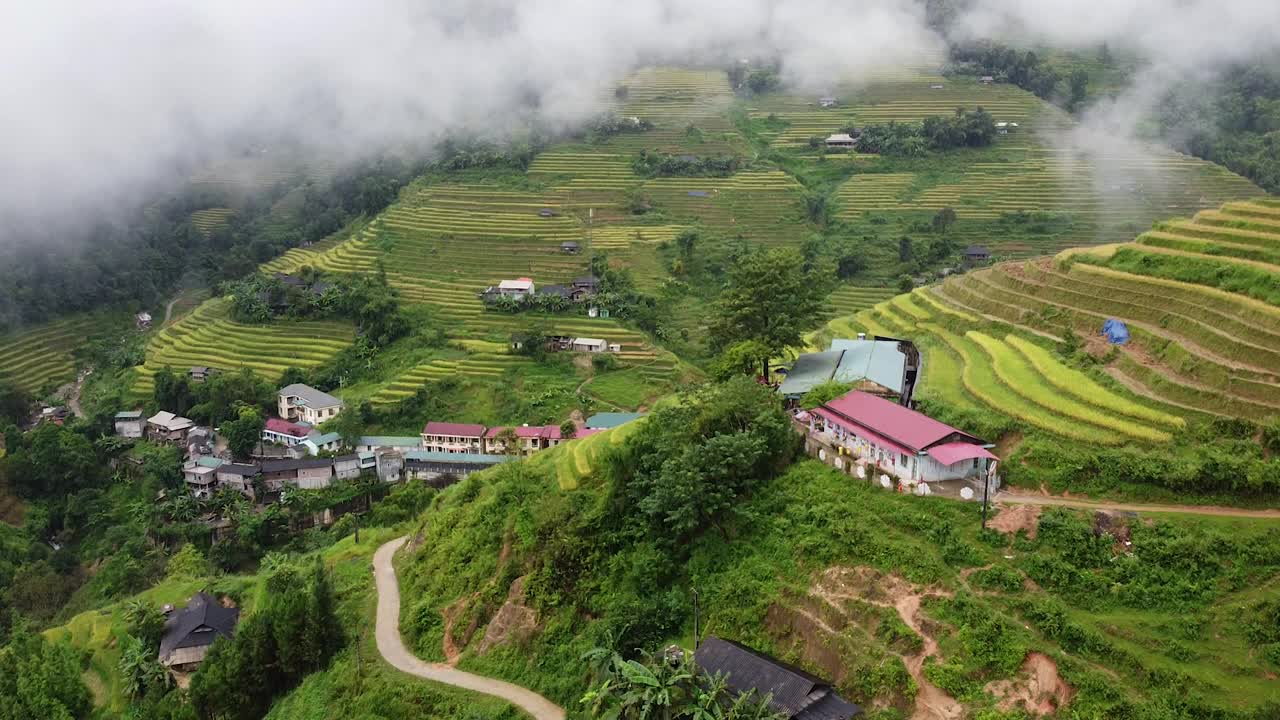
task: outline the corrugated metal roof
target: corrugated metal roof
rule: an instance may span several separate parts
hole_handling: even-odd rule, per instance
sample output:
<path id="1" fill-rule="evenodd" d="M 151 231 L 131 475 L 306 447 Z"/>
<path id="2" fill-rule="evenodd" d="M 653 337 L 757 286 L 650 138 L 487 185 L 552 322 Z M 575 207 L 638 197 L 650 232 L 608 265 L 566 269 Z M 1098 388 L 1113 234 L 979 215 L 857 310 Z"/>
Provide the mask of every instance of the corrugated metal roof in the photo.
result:
<path id="1" fill-rule="evenodd" d="M 956 435 L 961 439 L 967 438 L 980 443 L 978 439 L 928 416 L 884 399 L 864 392 L 854 391 L 825 404 L 824 408 L 838 416 L 877 433 L 916 452 L 924 451 L 931 446 Z"/>
<path id="2" fill-rule="evenodd" d="M 832 344 L 832 350 L 843 350 L 843 355 L 833 377 L 835 381 L 844 383 L 855 382 L 866 379 L 900 395 L 902 392 L 907 358 L 898 348 L 898 343 L 894 341 L 854 340 L 834 340 Z"/>
<path id="3" fill-rule="evenodd" d="M 513 459 L 507 456 L 470 453 L 453 453 L 421 450 L 404 452 L 404 459 L 422 462 L 435 462 L 465 464 L 496 464 Z"/>
<path id="4" fill-rule="evenodd" d="M 585 424 L 587 428 L 598 429 L 609 429 L 643 417 L 643 413 L 609 412 L 603 412 L 591 416 L 586 420 Z"/>
<path id="5" fill-rule="evenodd" d="M 779 392 L 788 397 L 800 397 L 813 388 L 831 380 L 840 362 L 844 351 L 826 351 L 801 355 L 794 361 L 785 381 L 779 386 Z"/>

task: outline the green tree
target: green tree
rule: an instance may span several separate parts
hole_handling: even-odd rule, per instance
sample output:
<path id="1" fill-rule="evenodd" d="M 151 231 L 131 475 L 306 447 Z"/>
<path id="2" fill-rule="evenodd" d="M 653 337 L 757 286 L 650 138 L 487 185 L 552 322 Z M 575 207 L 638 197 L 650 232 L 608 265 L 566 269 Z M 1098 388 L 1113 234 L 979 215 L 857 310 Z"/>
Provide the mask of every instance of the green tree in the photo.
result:
<path id="1" fill-rule="evenodd" d="M 154 377 L 153 400 L 158 408 L 180 415 L 185 415 L 190 409 L 193 403 L 193 398 L 188 377 L 185 373 L 177 374 L 168 366 L 158 371 Z"/>
<path id="2" fill-rule="evenodd" d="M 914 281 L 910 275 L 904 274 L 899 277 L 897 288 L 900 293 L 910 293 L 915 287 Z"/>
<path id="3" fill-rule="evenodd" d="M 166 668 L 157 660 L 155 648 L 148 647 L 142 640 L 132 636 L 126 636 L 121 645 L 121 655 L 118 666 L 124 681 L 124 692 L 131 698 L 137 698 L 147 693 L 152 688 L 166 688 L 171 677 Z"/>
<path id="4" fill-rule="evenodd" d="M 573 439 L 577 432 L 577 425 L 571 420 L 566 420 L 560 424 L 560 428 L 561 438 L 565 440 Z"/>
<path id="5" fill-rule="evenodd" d="M 509 456 L 517 456 L 521 455 L 523 450 L 520 439 L 513 428 L 507 427 L 501 430 L 494 438 L 496 442 L 501 444 L 502 450 L 502 454 Z"/>
<path id="6" fill-rule="evenodd" d="M 211 571 L 204 557 L 194 545 L 187 543 L 169 559 L 166 568 L 167 576 L 174 579 L 191 580 L 206 577 Z"/>
<path id="7" fill-rule="evenodd" d="M 1069 89 L 1068 109 L 1074 111 L 1086 100 L 1088 92 L 1089 74 L 1084 68 L 1077 68 L 1070 74 Z"/>
<path id="8" fill-rule="evenodd" d="M 81 679 L 81 669 L 75 652 L 67 645 L 50 643 L 40 636 L 20 627 L 13 633 L 9 644 L 0 649 L 0 720 L 76 720 L 89 717 L 92 711 L 91 695 Z"/>
<path id="9" fill-rule="evenodd" d="M 850 392 L 854 387 L 852 383 L 843 383 L 835 381 L 828 381 L 810 389 L 800 400 L 800 406 L 805 409 L 813 409 Z"/>
<path id="10" fill-rule="evenodd" d="M 773 248 L 751 252 L 742 256 L 728 269 L 726 286 L 716 304 L 716 311 L 710 330 L 713 349 L 719 351 L 745 341 L 755 341 L 772 356 L 803 343 L 803 333 L 820 323 L 822 301 L 831 286 L 831 274 L 825 266 L 805 273 L 801 254 L 793 248 Z M 762 374 L 767 377 L 769 373 L 769 361 L 767 357 L 761 362 Z"/>
<path id="11" fill-rule="evenodd" d="M 956 221 L 957 217 L 955 210 L 949 207 L 945 207 L 938 210 L 932 218 L 932 226 L 935 232 L 942 233 L 946 233 Z"/>
<path id="12" fill-rule="evenodd" d="M 723 676 L 709 677 L 700 670 L 686 652 L 672 659 L 663 653 L 645 656 L 640 660 L 626 660 L 618 653 L 598 647 L 584 656 L 592 670 L 591 687 L 581 700 L 590 717 L 623 720 L 782 720 L 783 716 L 771 711 L 769 697 L 762 698 L 752 694 L 734 698 Z"/>
<path id="13" fill-rule="evenodd" d="M 126 603 L 124 609 L 124 617 L 127 633 L 138 640 L 153 653 L 157 651 L 165 623 L 165 617 L 157 607 L 147 602 L 140 600 L 133 600 Z"/>
<path id="14" fill-rule="evenodd" d="M 222 423 L 220 431 L 226 440 L 229 449 L 235 457 L 241 459 L 249 457 L 261 439 L 265 424 L 265 419 L 256 407 L 243 405 L 238 409 L 238 418 Z"/>

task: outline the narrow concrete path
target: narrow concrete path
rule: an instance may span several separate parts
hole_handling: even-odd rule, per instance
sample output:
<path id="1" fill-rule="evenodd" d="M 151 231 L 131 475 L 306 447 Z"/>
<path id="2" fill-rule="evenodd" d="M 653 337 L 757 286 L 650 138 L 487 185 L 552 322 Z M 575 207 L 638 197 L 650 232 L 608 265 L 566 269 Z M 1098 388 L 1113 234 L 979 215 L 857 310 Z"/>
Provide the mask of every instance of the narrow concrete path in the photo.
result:
<path id="1" fill-rule="evenodd" d="M 994 498 L 993 503 L 1065 506 L 1079 508 L 1133 512 L 1172 513 L 1228 517 L 1280 520 L 1280 510 L 1264 509 L 1259 510 L 1221 506 L 1121 503 L 1029 494 L 1019 494 L 1001 491 Z"/>
<path id="2" fill-rule="evenodd" d="M 399 630 L 400 606 L 400 592 L 392 561 L 394 555 L 407 541 L 407 536 L 390 541 L 379 548 L 374 555 L 373 562 L 378 598 L 376 622 L 376 641 L 379 652 L 388 663 L 402 671 L 422 678 L 489 695 L 508 701 L 520 708 L 537 720 L 565 720 L 565 711 L 539 694 L 511 683 L 468 673 L 441 663 L 427 663 L 414 656 L 405 646 Z"/>

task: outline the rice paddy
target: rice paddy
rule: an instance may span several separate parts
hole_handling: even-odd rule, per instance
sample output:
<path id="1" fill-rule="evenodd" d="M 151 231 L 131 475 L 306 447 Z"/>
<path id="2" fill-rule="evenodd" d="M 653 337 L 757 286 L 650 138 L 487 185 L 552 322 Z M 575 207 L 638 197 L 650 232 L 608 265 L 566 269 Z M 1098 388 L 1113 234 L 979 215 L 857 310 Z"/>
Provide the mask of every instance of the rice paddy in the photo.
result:
<path id="1" fill-rule="evenodd" d="M 47 387 L 57 386 L 75 379 L 77 364 L 72 352 L 85 342 L 86 337 L 101 329 L 104 320 L 89 316 L 79 316 L 62 320 L 8 336 L 0 339 L 0 378 L 30 393 L 36 393 Z"/>
<path id="2" fill-rule="evenodd" d="M 191 216 L 192 225 L 203 233 L 207 235 L 219 228 L 225 226 L 235 211 L 230 208 L 208 208 L 193 212 Z"/>
<path id="3" fill-rule="evenodd" d="M 195 366 L 205 366 L 231 371 L 247 368 L 270 380 L 277 379 L 288 367 L 313 368 L 325 362 L 352 342 L 354 331 L 350 324 L 325 321 L 292 322 L 282 321 L 264 325 L 246 325 L 234 322 L 228 316 L 229 300 L 215 299 L 203 304 L 186 317 L 158 331 L 147 344 L 145 364 L 135 368 L 136 376 L 132 389 L 137 396 L 153 393 L 155 373 L 166 367 L 182 373 Z"/>

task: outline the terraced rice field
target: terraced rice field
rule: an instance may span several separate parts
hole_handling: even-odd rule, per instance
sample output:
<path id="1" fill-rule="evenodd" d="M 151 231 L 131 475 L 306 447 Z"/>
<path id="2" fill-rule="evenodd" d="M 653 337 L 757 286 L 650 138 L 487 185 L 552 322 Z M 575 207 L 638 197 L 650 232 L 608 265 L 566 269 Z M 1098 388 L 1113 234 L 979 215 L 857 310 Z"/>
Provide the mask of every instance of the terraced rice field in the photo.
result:
<path id="1" fill-rule="evenodd" d="M 193 212 L 191 216 L 192 225 L 203 233 L 207 235 L 226 224 L 235 211 L 230 208 L 208 208 Z"/>
<path id="2" fill-rule="evenodd" d="M 688 152 L 704 155 L 733 154 L 741 144 L 741 138 L 728 117 L 727 111 L 734 98 L 725 71 L 659 67 L 642 69 L 619 83 L 628 88 L 626 99 L 613 99 L 612 108 L 618 115 L 639 117 L 653 124 L 653 129 L 643 133 L 624 133 L 609 138 L 603 145 L 612 151 L 630 155 L 644 149 L 675 153 Z"/>
<path id="3" fill-rule="evenodd" d="M 458 360 L 434 360 L 415 367 L 383 386 L 371 399 L 374 404 L 385 404 L 398 402 L 414 394 L 429 383 L 448 377 L 463 377 L 500 378 L 507 370 L 532 367 L 534 363 L 525 357 L 493 353 L 478 353 Z"/>
<path id="4" fill-rule="evenodd" d="M 1041 104 L 1031 95 L 1013 86 L 1001 84 L 984 85 L 968 80 L 950 80 L 934 74 L 909 73 L 895 78 L 885 78 L 866 87 L 847 86 L 834 93 L 840 104 L 832 108 L 819 108 L 816 97 L 773 95 L 762 98 L 747 110 L 751 118 L 775 118 L 788 123 L 784 129 L 763 133 L 766 139 L 778 146 L 805 146 L 811 136 L 825 138 L 843 126 L 895 122 L 916 122 L 933 115 L 949 116 L 959 107 L 971 109 L 981 105 L 999 121 L 1016 122 L 1025 130 L 1032 125 Z M 940 83 L 941 89 L 932 88 Z"/>
<path id="5" fill-rule="evenodd" d="M 640 428 L 645 420 L 643 418 L 606 431 L 594 434 L 582 439 L 570 441 L 551 449 L 542 451 L 531 456 L 529 463 L 536 464 L 545 463 L 554 467 L 559 487 L 565 490 L 577 489 L 581 481 L 591 476 L 594 466 L 609 449 L 620 446 L 628 436 Z"/>
<path id="6" fill-rule="evenodd" d="M 780 171 L 739 172 L 729 178 L 655 178 L 643 184 L 643 191 L 652 197 L 656 205 L 670 217 L 689 222 L 700 222 L 727 236 L 741 235 L 747 240 L 763 243 L 796 243 L 808 231 L 803 216 L 801 187 L 794 177 Z"/>
<path id="7" fill-rule="evenodd" d="M 916 390 L 919 398 L 940 400 L 952 406 L 1006 416 L 1027 429 L 1093 444 L 1160 443 L 1170 441 L 1174 433 L 1186 425 L 1178 407 L 1131 392 L 1120 382 L 1090 375 L 1065 365 L 1052 351 L 1039 330 L 1028 326 L 1014 333 L 981 310 L 969 307 L 945 293 L 954 282 L 943 288 L 919 288 L 908 294 L 896 295 L 867 309 L 833 319 L 810 339 L 811 349 L 825 349 L 832 338 L 850 338 L 859 333 L 912 339 L 922 351 L 923 377 Z"/>
<path id="8" fill-rule="evenodd" d="M 1029 333 L 1061 335 L 1069 331 L 1097 339 L 1104 320 L 1115 317 L 1130 327 L 1131 343 L 1114 348 L 1115 356 L 1105 369 L 1116 380 L 1157 407 L 1264 420 L 1280 414 L 1280 307 L 1240 294 L 1200 284 L 1105 267 L 1115 248 L 1064 254 L 1057 259 L 1026 263 L 1009 263 L 949 280 L 937 291 L 938 298 L 964 311 L 1023 328 Z M 1125 248 L 1158 254 L 1170 251 L 1147 244 L 1154 238 L 1227 244 L 1242 238 L 1250 242 L 1241 248 L 1280 247 L 1280 226 L 1268 231 L 1267 219 L 1276 207 L 1273 202 L 1227 203 L 1221 209 L 1198 214 L 1195 219 L 1160 223 L 1158 234 L 1146 234 Z M 1180 257 L 1208 264 L 1225 260 L 1219 255 L 1180 251 Z M 1267 265 L 1272 273 L 1280 273 L 1280 266 Z"/>
<path id="9" fill-rule="evenodd" d="M 103 320 L 87 316 L 66 319 L 5 337 L 0 340 L 0 380 L 8 381 L 28 392 L 35 393 L 48 386 L 57 386 L 75 379 L 77 365 L 71 352 L 102 326 Z"/>
<path id="10" fill-rule="evenodd" d="M 247 368 L 270 380 L 278 378 L 288 367 L 312 368 L 325 362 L 352 342 L 354 331 L 350 324 L 330 321 L 278 322 L 259 326 L 236 323 L 228 318 L 229 300 L 217 299 L 203 304 L 189 315 L 157 332 L 147 346 L 145 364 L 135 368 L 137 378 L 131 390 L 139 396 L 153 393 L 155 373 L 167 366 L 181 373 L 194 366 L 206 366 L 231 371 Z"/>

